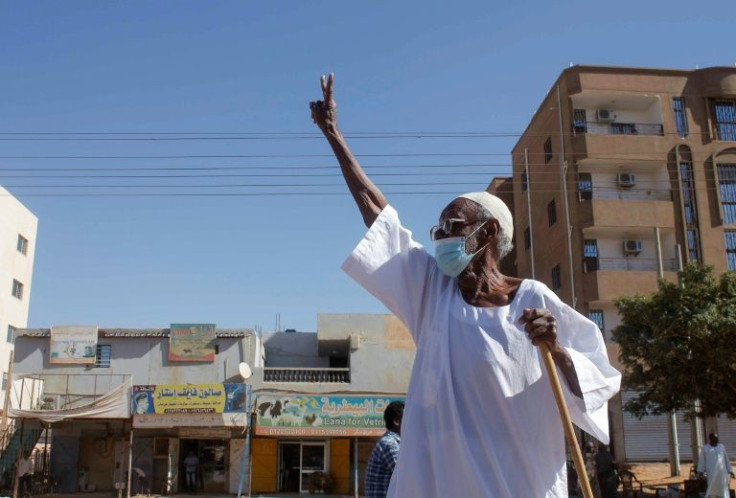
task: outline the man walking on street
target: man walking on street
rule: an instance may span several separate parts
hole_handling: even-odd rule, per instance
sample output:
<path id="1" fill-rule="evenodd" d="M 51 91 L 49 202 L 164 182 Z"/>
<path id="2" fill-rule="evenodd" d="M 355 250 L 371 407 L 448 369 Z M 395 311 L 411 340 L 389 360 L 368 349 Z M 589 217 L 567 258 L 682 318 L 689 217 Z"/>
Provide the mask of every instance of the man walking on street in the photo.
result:
<path id="1" fill-rule="evenodd" d="M 386 408 L 383 415 L 387 431 L 376 444 L 369 459 L 366 469 L 366 481 L 365 486 L 366 498 L 386 498 L 390 482 L 399 454 L 401 425 L 404 408 L 404 403 L 400 401 L 393 401 Z"/>
<path id="2" fill-rule="evenodd" d="M 707 479 L 707 484 L 706 497 L 711 498 L 729 498 L 729 482 L 732 475 L 730 461 L 725 449 L 724 445 L 718 442 L 718 435 L 714 433 L 709 433 L 709 443 L 703 446 L 698 463 L 698 473 L 702 475 L 705 472 Z"/>

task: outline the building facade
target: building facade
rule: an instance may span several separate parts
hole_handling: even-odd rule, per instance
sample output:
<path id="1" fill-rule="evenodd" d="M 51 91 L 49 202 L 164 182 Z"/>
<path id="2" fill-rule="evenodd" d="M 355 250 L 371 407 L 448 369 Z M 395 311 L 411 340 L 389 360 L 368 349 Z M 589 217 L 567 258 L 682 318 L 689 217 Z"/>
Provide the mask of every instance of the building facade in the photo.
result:
<path id="1" fill-rule="evenodd" d="M 187 489 L 185 459 L 192 454 L 199 459 L 196 482 L 199 494 L 237 493 L 239 488 L 253 493 L 304 492 L 322 487 L 344 494 L 362 490 L 365 464 L 374 443 L 385 431 L 381 412 L 388 402 L 405 397 L 415 350 L 409 331 L 392 315 L 319 315 L 317 333 L 294 332 L 258 333 L 252 330 L 217 330 L 213 324 L 179 324 L 167 329 L 99 329 L 95 327 L 53 327 L 49 329 L 25 329 L 17 331 L 13 383 L 15 433 L 23 432 L 23 446 L 50 445 L 49 475 L 60 482 L 59 491 L 112 491 L 117 487 L 156 493 L 182 492 Z M 204 341 L 194 341 L 201 331 Z"/>
<path id="2" fill-rule="evenodd" d="M 26 327 L 28 318 L 38 221 L 36 216 L 6 190 L 0 186 L 0 335 L 0 370 L 3 376 L 2 388 L 0 392 L 0 407 L 4 401 L 7 372 L 13 344 L 14 330 Z"/>
<path id="3" fill-rule="evenodd" d="M 659 275 L 674 282 L 680 262 L 696 260 L 713 266 L 717 272 L 736 269 L 736 68 L 718 67 L 690 71 L 589 66 L 575 66 L 563 71 L 540 105 L 512 152 L 517 275 L 536 278 L 558 293 L 563 300 L 596 322 L 605 336 L 614 364 L 619 356 L 609 332 L 620 323 L 614 303 L 616 297 L 655 291 Z M 668 456 L 664 417 L 648 417 L 640 422 L 622 412 L 619 397 L 610 404 L 614 454 L 621 460 L 660 460 Z M 691 435 L 688 424 L 679 418 L 678 425 L 681 453 L 690 456 Z M 736 432 L 724 422 L 719 432 L 736 445 Z"/>

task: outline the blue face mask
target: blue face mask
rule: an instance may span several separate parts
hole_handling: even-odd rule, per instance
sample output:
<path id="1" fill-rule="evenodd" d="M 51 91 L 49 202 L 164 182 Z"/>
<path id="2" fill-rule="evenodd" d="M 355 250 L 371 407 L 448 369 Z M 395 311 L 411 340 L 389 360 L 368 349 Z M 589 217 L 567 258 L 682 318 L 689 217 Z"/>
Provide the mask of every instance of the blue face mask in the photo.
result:
<path id="1" fill-rule="evenodd" d="M 453 278 L 457 277 L 469 264 L 475 256 L 479 253 L 486 247 L 485 245 L 472 254 L 468 254 L 465 249 L 466 240 L 481 228 L 486 223 L 483 223 L 467 237 L 450 237 L 433 241 L 435 244 L 435 256 L 439 269 L 446 275 Z"/>

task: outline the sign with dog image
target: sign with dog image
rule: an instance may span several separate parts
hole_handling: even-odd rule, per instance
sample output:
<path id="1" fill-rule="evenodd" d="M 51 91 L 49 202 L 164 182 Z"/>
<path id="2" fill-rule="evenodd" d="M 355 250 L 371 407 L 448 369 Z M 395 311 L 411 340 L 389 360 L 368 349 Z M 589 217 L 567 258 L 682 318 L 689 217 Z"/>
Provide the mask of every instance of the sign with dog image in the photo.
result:
<path id="1" fill-rule="evenodd" d="M 338 395 L 288 396 L 267 394 L 258 396 L 255 407 L 256 415 L 255 435 L 276 436 L 380 436 L 386 431 L 383 413 L 389 403 L 396 400 L 403 401 L 404 397 Z"/>

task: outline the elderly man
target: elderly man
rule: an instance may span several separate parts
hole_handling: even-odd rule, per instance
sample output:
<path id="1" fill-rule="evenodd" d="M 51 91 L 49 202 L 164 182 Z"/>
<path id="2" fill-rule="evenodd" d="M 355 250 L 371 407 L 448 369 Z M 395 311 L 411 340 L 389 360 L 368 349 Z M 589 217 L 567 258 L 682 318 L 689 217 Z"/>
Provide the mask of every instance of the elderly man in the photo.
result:
<path id="1" fill-rule="evenodd" d="M 402 425 L 402 447 L 388 493 L 389 498 L 466 496 L 471 497 L 567 497 L 564 436 L 552 390 L 535 346 L 544 340 L 565 380 L 566 396 L 574 422 L 601 441 L 608 441 L 607 400 L 619 390 L 620 374 L 610 366 L 600 331 L 593 323 L 567 306 L 542 283 L 505 276 L 499 271 L 498 261 L 510 251 L 513 232 L 512 214 L 501 200 L 483 191 L 457 197 L 445 207 L 430 234 L 436 246 L 433 259 L 400 223 L 397 213 L 362 170 L 338 129 L 336 107 L 332 97 L 334 77 L 322 78 L 323 101 L 311 102 L 312 116 L 335 153 L 348 187 L 369 230 L 342 268 L 383 303 L 409 328 L 417 346 Z"/>

